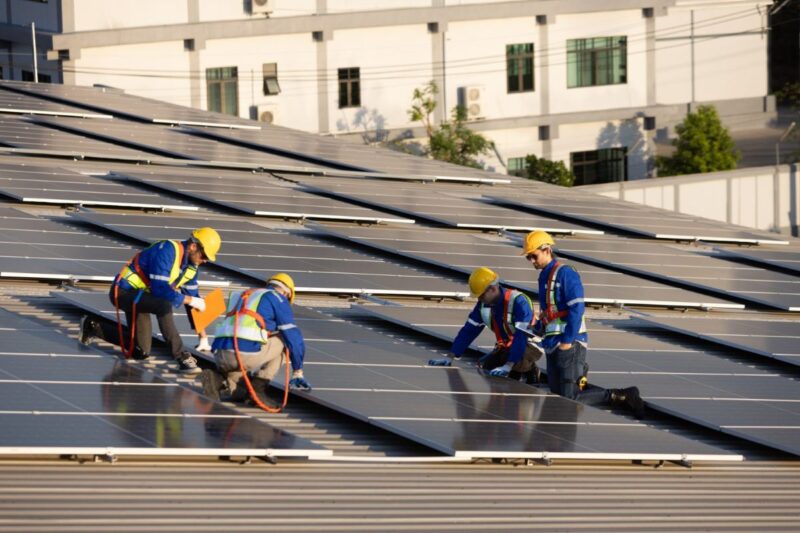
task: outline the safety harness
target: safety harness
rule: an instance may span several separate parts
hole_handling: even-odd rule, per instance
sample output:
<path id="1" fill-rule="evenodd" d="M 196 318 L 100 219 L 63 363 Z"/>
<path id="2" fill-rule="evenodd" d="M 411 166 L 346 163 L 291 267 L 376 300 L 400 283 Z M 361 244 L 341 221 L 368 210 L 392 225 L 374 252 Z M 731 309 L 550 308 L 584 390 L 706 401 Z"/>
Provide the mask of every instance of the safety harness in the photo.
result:
<path id="1" fill-rule="evenodd" d="M 139 261 L 142 250 L 123 266 L 114 281 L 114 300 L 120 348 L 126 359 L 132 358 L 135 347 L 135 332 L 137 316 L 137 305 L 144 292 L 150 292 L 151 281 L 142 268 Z M 127 346 L 124 337 L 119 304 L 119 282 L 124 279 L 135 289 L 139 291 L 134 299 L 131 311 L 130 338 Z M 180 267 L 184 254 L 184 247 L 182 242 L 168 241 L 175 249 L 175 259 L 170 274 L 170 285 L 175 291 L 196 276 L 196 268 L 192 266 L 187 267 L 182 276 Z M 156 242 L 146 249 L 162 244 L 162 242 Z"/>
<path id="2" fill-rule="evenodd" d="M 279 413 L 284 409 L 288 402 L 290 378 L 290 357 L 289 350 L 285 347 L 283 351 L 285 374 L 284 392 L 282 404 L 278 409 L 268 406 L 261 401 L 252 385 L 238 347 L 238 331 L 239 321 L 242 316 L 248 316 L 254 320 L 265 334 L 263 338 L 265 343 L 270 335 L 262 316 L 252 309 L 248 308 L 248 300 L 255 291 L 263 291 L 259 296 L 259 300 L 267 291 L 263 289 L 247 289 L 240 297 L 236 305 L 225 315 L 225 319 L 233 317 L 233 342 L 236 359 L 246 387 L 251 398 L 256 406 L 269 413 Z"/>
<path id="3" fill-rule="evenodd" d="M 481 310 L 482 321 L 494 332 L 496 340 L 496 349 L 508 349 L 511 347 L 516 329 L 513 323 L 513 304 L 517 297 L 527 297 L 519 291 L 513 290 L 506 290 L 503 299 L 503 308 L 502 312 L 503 320 L 503 324 L 498 324 L 495 316 L 491 311 L 491 307 L 482 305 Z M 506 334 L 507 340 L 503 340 L 503 331 Z"/>

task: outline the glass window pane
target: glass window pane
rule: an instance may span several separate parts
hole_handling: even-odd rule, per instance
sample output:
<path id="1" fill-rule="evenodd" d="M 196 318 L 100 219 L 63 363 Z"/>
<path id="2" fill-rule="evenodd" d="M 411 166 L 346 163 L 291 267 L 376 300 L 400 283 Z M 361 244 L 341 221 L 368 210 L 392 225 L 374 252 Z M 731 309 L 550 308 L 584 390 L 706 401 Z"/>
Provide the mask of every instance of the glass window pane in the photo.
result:
<path id="1" fill-rule="evenodd" d="M 209 111 L 220 112 L 221 110 L 221 87 L 219 83 L 209 83 L 207 89 L 207 106 Z"/>
<path id="2" fill-rule="evenodd" d="M 357 80 L 351 83 L 351 89 L 352 93 L 351 98 L 351 106 L 361 106 L 360 93 L 360 84 Z"/>

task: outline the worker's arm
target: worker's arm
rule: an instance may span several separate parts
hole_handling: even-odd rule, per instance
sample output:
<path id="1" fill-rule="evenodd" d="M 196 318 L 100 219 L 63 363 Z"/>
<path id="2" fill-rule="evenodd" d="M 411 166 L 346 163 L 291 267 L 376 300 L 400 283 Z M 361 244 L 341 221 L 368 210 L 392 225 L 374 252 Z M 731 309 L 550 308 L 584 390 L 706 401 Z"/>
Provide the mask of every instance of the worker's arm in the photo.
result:
<path id="1" fill-rule="evenodd" d="M 172 244 L 167 241 L 162 241 L 151 249 L 150 268 L 148 274 L 151 284 L 150 289 L 153 296 L 170 301 L 175 309 L 185 303 L 186 297 L 178 291 L 175 291 L 169 283 L 171 270 L 175 259 L 175 250 Z"/>
<path id="2" fill-rule="evenodd" d="M 561 336 L 560 341 L 561 345 L 570 345 L 577 339 L 585 310 L 583 284 L 577 271 L 570 267 L 566 267 L 561 269 L 559 273 L 560 281 L 560 301 L 564 302 L 568 313 L 565 319 L 566 326 Z"/>
<path id="3" fill-rule="evenodd" d="M 527 298 L 523 296 L 519 296 L 515 299 L 512 311 L 512 318 L 515 328 L 521 328 L 528 329 L 534 317 L 531 304 Z M 511 364 L 515 364 L 522 360 L 526 349 L 528 340 L 527 335 L 521 332 L 514 335 L 507 362 Z"/>
<path id="4" fill-rule="evenodd" d="M 470 313 L 466 322 L 457 335 L 453 343 L 450 351 L 457 357 L 461 357 L 469 346 L 479 335 L 485 326 L 482 321 L 480 313 L 480 303 L 478 303 Z"/>
<path id="5" fill-rule="evenodd" d="M 268 299 L 273 305 L 275 319 L 278 331 L 281 333 L 284 343 L 289 350 L 292 369 L 296 371 L 302 369 L 303 365 L 305 350 L 304 340 L 302 334 L 296 324 L 291 307 L 287 299 L 274 293 L 268 293 L 262 300 Z"/>

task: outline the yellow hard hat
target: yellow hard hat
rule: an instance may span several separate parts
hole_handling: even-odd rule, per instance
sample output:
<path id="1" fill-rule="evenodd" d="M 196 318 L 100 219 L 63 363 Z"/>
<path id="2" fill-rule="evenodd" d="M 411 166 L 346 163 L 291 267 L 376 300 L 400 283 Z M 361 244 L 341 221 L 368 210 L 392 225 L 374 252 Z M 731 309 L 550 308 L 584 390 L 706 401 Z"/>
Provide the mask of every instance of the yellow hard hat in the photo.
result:
<path id="1" fill-rule="evenodd" d="M 545 245 L 552 246 L 556 244 L 551 235 L 544 231 L 538 230 L 529 233 L 526 235 L 523 246 L 523 251 L 520 255 L 526 256 Z"/>
<path id="2" fill-rule="evenodd" d="M 469 278 L 468 284 L 472 296 L 479 297 L 493 284 L 497 282 L 499 278 L 495 272 L 486 267 L 479 267 L 473 271 Z"/>
<path id="3" fill-rule="evenodd" d="M 295 284 L 292 277 L 285 273 L 277 273 L 268 279 L 268 284 L 274 281 L 279 282 L 285 286 L 290 290 L 290 294 L 289 299 L 290 303 L 293 303 L 295 298 Z"/>
<path id="4" fill-rule="evenodd" d="M 211 261 L 215 261 L 216 255 L 221 246 L 221 238 L 218 232 L 212 228 L 208 227 L 203 227 L 197 229 L 192 232 L 192 237 L 200 243 L 207 258 Z"/>

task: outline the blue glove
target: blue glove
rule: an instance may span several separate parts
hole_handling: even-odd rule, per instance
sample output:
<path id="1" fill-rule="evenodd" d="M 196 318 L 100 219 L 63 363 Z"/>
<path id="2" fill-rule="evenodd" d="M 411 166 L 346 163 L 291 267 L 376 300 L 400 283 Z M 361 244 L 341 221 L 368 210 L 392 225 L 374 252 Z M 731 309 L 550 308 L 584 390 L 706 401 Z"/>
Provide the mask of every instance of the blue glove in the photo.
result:
<path id="1" fill-rule="evenodd" d="M 428 360 L 427 365 L 430 366 L 437 366 L 448 367 L 452 366 L 452 361 L 448 358 L 444 358 L 440 359 L 432 359 Z"/>
<path id="2" fill-rule="evenodd" d="M 504 365 L 496 368 L 490 371 L 489 375 L 495 377 L 503 377 L 503 378 L 507 377 L 512 369 L 512 365 L 507 363 Z"/>
<path id="3" fill-rule="evenodd" d="M 299 390 L 304 391 L 308 391 L 312 390 L 310 383 L 305 379 L 302 370 L 295 370 L 292 375 L 292 378 L 289 383 L 291 389 Z"/>

